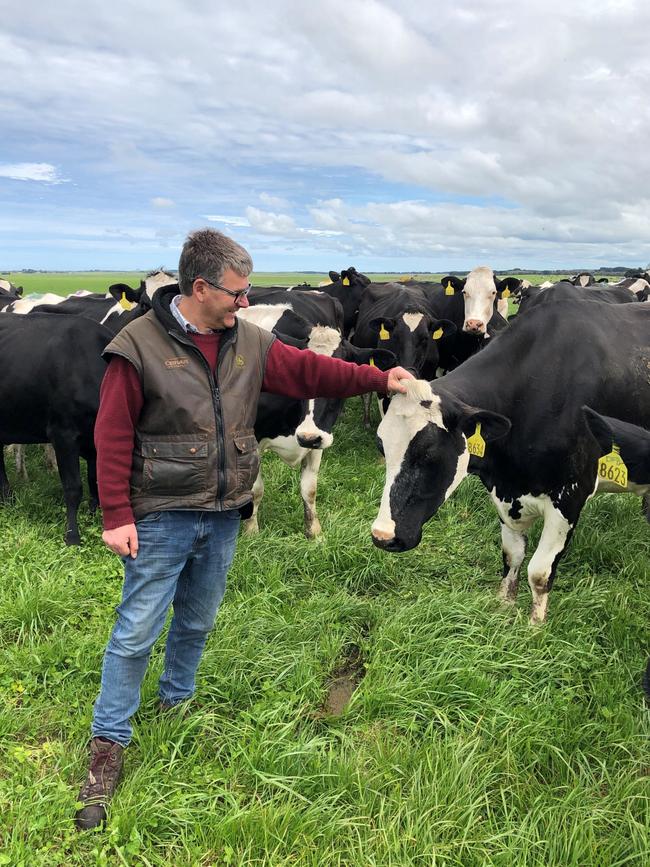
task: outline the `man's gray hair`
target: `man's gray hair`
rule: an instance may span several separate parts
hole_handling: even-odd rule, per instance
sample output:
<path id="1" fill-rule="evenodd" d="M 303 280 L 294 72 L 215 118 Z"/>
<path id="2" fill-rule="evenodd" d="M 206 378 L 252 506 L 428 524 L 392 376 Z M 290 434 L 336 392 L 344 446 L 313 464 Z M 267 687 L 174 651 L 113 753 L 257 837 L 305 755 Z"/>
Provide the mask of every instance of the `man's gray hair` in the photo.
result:
<path id="1" fill-rule="evenodd" d="M 203 228 L 190 233 L 183 246 L 179 260 L 178 279 L 180 289 L 183 295 L 192 296 L 193 281 L 200 276 L 212 283 L 219 284 L 226 270 L 231 269 L 241 277 L 246 277 L 253 271 L 253 262 L 248 252 L 239 244 L 229 237 L 212 228 Z"/>

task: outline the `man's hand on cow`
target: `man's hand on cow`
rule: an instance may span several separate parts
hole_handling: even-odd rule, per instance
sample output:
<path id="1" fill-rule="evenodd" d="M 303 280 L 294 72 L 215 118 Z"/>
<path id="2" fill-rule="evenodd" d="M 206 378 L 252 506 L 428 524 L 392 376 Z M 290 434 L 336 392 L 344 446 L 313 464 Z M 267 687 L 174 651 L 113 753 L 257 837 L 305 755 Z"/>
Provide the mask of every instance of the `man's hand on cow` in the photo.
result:
<path id="1" fill-rule="evenodd" d="M 406 387 L 403 383 L 407 380 L 411 380 L 415 379 L 412 373 L 401 367 L 396 367 L 389 370 L 389 374 L 387 384 L 387 389 L 389 393 L 399 392 L 404 394 L 406 391 Z"/>
<path id="2" fill-rule="evenodd" d="M 135 560 L 138 550 L 138 537 L 135 525 L 134 523 L 110 530 L 105 530 L 102 534 L 102 538 L 105 544 L 116 554 L 123 557 L 130 556 Z"/>

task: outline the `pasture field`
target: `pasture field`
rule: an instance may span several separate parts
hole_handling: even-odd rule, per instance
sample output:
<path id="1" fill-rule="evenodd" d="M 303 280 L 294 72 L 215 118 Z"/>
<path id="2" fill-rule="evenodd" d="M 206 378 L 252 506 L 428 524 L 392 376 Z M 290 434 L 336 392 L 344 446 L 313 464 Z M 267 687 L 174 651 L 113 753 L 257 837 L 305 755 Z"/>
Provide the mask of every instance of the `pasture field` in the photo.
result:
<path id="1" fill-rule="evenodd" d="M 384 474 L 371 433 L 361 428 L 361 401 L 349 400 L 321 469 L 318 507 L 325 535 L 320 543 L 304 540 L 297 474 L 271 455 L 264 456 L 266 495 L 260 510 L 260 536 L 241 538 L 225 599 L 200 669 L 197 704 L 189 714 L 157 712 L 156 682 L 162 666 L 162 645 L 154 651 L 123 776 L 106 831 L 79 834 L 72 827 L 75 799 L 86 768 L 86 745 L 103 652 L 120 594 L 122 563 L 101 544 L 99 518 L 81 514 L 82 548 L 68 550 L 63 543 L 64 512 L 58 479 L 45 471 L 40 449 L 28 450 L 29 484 L 18 483 L 15 503 L 0 510 L 0 549 L 4 571 L 0 591 L 0 866 L 29 867 L 128 865 L 165 867 L 375 865 L 379 867 L 643 867 L 650 863 L 650 724 L 639 681 L 650 646 L 650 532 L 634 496 L 603 495 L 588 504 L 551 595 L 548 625 L 538 630 L 528 626 L 530 595 L 525 580 L 515 610 L 504 610 L 495 598 L 501 566 L 498 519 L 477 479 L 468 479 L 425 529 L 422 545 L 407 554 L 389 555 L 372 547 L 369 532 L 380 499 Z M 336 706 L 332 680 L 344 692 L 345 678 L 359 685 L 345 709 Z"/>
<path id="2" fill-rule="evenodd" d="M 25 295 L 34 292 L 67 295 L 79 290 L 86 290 L 104 293 L 112 283 L 124 283 L 136 287 L 146 272 L 64 272 L 40 273 L 3 272 L 0 277 L 9 280 L 16 285 L 23 286 Z M 254 272 L 251 278 L 253 285 L 261 286 L 280 285 L 295 285 L 305 282 L 311 285 L 317 285 L 322 280 L 329 279 L 326 273 L 319 274 L 296 272 Z M 425 280 L 439 280 L 444 274 L 409 275 L 372 273 L 366 272 L 372 280 L 378 282 L 396 280 L 405 276 L 415 276 Z M 536 283 L 544 282 L 549 276 L 531 274 L 517 275 Z"/>

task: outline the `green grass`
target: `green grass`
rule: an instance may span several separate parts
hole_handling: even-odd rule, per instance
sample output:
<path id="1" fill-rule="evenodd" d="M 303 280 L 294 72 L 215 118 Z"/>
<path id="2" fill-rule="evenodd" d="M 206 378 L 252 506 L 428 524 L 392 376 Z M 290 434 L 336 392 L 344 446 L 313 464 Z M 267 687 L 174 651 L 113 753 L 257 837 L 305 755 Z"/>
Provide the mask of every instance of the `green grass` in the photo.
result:
<path id="1" fill-rule="evenodd" d="M 368 530 L 378 507 L 385 472 L 377 459 L 373 434 L 362 432 L 360 400 L 349 401 L 322 466 L 318 503 L 324 534 L 320 543 L 304 540 L 296 474 L 271 455 L 264 457 L 266 489 L 257 537 L 242 536 L 215 631 L 209 641 L 199 675 L 199 708 L 186 717 L 156 713 L 156 688 L 163 648 L 154 650 L 125 770 L 106 831 L 79 835 L 71 827 L 76 795 L 85 771 L 85 747 L 104 649 L 120 594 L 121 564 L 101 543 L 99 521 L 82 514 L 83 548 L 67 550 L 62 542 L 64 515 L 58 481 L 45 471 L 39 449 L 29 450 L 30 484 L 18 484 L 15 504 L 0 511 L 0 553 L 4 567 L 0 596 L 0 865 L 176 865 L 377 865 L 617 867 L 650 864 L 650 727 L 639 681 L 649 649 L 649 531 L 635 497 L 604 495 L 589 503 L 551 595 L 548 625 L 535 631 L 526 624 L 531 599 L 525 581 L 515 611 L 505 611 L 495 600 L 500 563 L 498 520 L 480 484 L 469 478 L 427 526 L 419 548 L 395 557 L 372 547 Z M 329 679 L 353 645 L 361 649 L 366 673 L 343 716 L 328 719 L 321 712 Z"/>

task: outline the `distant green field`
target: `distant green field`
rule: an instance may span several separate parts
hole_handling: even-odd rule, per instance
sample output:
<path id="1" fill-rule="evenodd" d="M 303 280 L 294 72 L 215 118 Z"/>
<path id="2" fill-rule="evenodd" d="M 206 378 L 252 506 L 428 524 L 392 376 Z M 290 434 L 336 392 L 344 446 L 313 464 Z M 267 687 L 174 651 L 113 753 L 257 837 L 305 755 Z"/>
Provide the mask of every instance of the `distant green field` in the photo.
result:
<path id="1" fill-rule="evenodd" d="M 79 290 L 87 290 L 95 292 L 105 292 L 111 284 L 120 282 L 135 286 L 139 285 L 139 280 L 145 276 L 145 272 L 46 272 L 32 273 L 13 272 L 0 274 L 1 278 L 8 279 L 16 285 L 23 286 L 25 294 L 36 292 L 40 293 L 49 292 L 62 295 L 67 295 Z M 277 285 L 282 286 L 296 285 L 305 282 L 313 286 L 328 278 L 327 273 L 275 272 L 255 272 L 250 279 L 254 285 L 261 286 Z M 439 280 L 443 274 L 393 274 L 365 272 L 374 282 L 393 281 L 406 277 L 414 277 L 426 280 Z M 542 283 L 550 276 L 531 273 L 518 275 L 535 283 Z"/>

